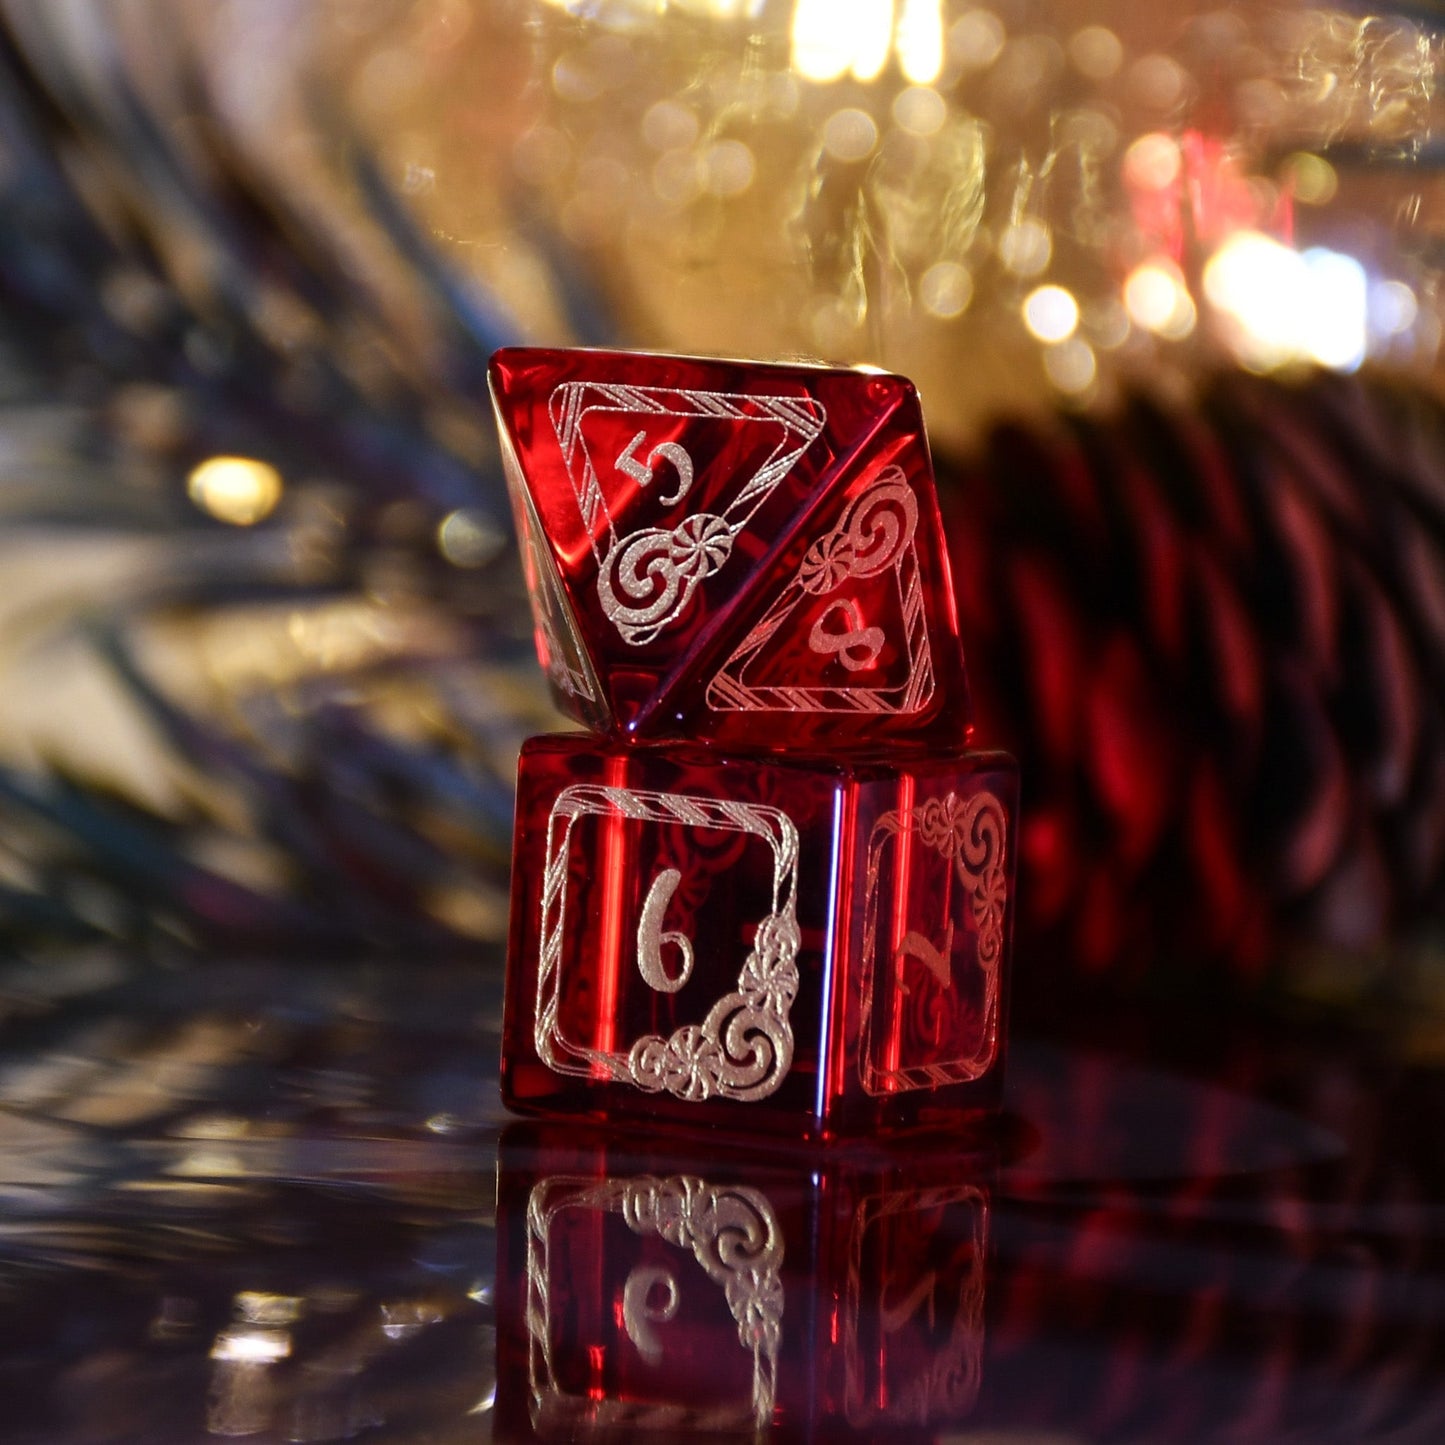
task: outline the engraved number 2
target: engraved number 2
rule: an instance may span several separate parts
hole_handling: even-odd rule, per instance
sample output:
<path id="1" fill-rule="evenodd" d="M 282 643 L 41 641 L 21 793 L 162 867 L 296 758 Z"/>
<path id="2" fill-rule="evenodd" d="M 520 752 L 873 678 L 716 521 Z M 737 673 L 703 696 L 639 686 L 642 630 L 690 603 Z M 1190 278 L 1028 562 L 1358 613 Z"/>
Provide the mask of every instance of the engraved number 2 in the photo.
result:
<path id="1" fill-rule="evenodd" d="M 896 951 L 896 956 L 900 963 L 904 957 L 911 955 L 919 960 L 938 980 L 945 988 L 951 983 L 951 971 L 950 962 L 953 949 L 953 922 L 949 920 L 945 932 L 942 949 L 936 947 L 928 937 L 916 931 L 909 931 Z"/>
<path id="2" fill-rule="evenodd" d="M 898 1304 L 890 1306 L 885 1299 L 880 1300 L 879 1317 L 885 1334 L 894 1334 L 904 1326 L 926 1302 L 928 1326 L 931 1330 L 935 1324 L 935 1296 L 938 1276 L 936 1270 L 929 1270 Z"/>
<path id="3" fill-rule="evenodd" d="M 693 463 L 687 451 L 679 444 L 672 442 L 662 442 L 652 449 L 645 464 L 635 457 L 636 449 L 646 440 L 646 431 L 639 431 L 618 456 L 615 463 L 616 468 L 630 476 L 642 486 L 647 486 L 654 478 L 654 468 L 659 457 L 670 462 L 678 473 L 678 487 L 673 495 L 660 498 L 664 505 L 673 506 L 685 497 L 693 482 Z"/>
<path id="4" fill-rule="evenodd" d="M 676 993 L 685 985 L 692 971 L 694 957 L 691 942 L 682 931 L 663 931 L 662 925 L 666 910 L 681 879 L 680 870 L 669 868 L 659 873 L 653 881 L 643 905 L 637 931 L 638 967 L 645 981 L 656 990 L 667 993 Z M 681 958 L 681 967 L 676 977 L 670 977 L 663 967 L 662 950 L 665 944 L 676 945 Z"/>

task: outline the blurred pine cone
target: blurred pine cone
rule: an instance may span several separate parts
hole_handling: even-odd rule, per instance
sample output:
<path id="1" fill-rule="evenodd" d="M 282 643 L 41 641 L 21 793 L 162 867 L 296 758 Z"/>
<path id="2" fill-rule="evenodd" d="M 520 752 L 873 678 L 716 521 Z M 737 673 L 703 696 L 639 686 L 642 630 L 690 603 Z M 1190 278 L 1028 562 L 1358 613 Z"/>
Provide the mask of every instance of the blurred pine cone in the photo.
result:
<path id="1" fill-rule="evenodd" d="M 1445 411 L 1428 393 L 1377 377 L 1315 374 L 1284 381 L 1233 373 L 1212 379 L 1189 408 L 1137 394 L 1111 419 L 1061 419 L 1049 432 L 1001 425 L 972 464 L 940 463 L 941 488 L 982 739 L 1019 753 L 1026 790 L 1021 852 L 1024 945 L 1032 958 L 1072 960 L 1058 973 L 1128 980 L 1140 971 L 1229 957 L 1241 981 L 1253 977 L 1284 936 L 1361 949 L 1440 906 L 1445 873 Z M 1026 993 L 1063 982 L 1035 973 Z"/>

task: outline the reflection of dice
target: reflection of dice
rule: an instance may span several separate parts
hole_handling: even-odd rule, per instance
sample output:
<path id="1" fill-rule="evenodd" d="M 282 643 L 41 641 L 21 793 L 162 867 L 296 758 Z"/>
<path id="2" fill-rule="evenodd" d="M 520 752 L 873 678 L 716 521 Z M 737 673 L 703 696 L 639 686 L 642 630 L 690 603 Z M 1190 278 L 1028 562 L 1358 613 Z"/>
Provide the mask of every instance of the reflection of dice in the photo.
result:
<path id="1" fill-rule="evenodd" d="M 491 383 L 535 618 L 538 649 L 562 710 L 599 731 L 654 739 L 684 737 L 752 748 L 827 751 L 892 740 L 960 746 L 969 723 L 963 661 L 929 457 L 916 391 L 899 376 L 818 367 L 747 364 L 628 353 L 513 349 L 493 357 Z"/>
<path id="2" fill-rule="evenodd" d="M 503 1052 L 503 1098 L 522 1110 L 596 1113 L 818 1138 L 936 1127 L 996 1103 L 1001 1080 L 1013 864 L 1016 779 L 1011 760 L 996 754 L 940 754 L 885 761 L 725 757 L 703 747 L 631 748 L 575 735 L 532 739 L 524 748 L 520 771 Z"/>
<path id="3" fill-rule="evenodd" d="M 593 1138 L 571 1126 L 512 1126 L 502 1139 L 497 1202 L 498 1389 L 496 1427 L 498 1440 L 680 1438 L 818 1440 L 925 1439 L 968 1420 L 981 1383 L 992 1163 L 985 1155 L 948 1153 L 885 1163 L 829 1158 L 804 1171 L 785 1160 L 733 1159 L 713 1148 Z"/>

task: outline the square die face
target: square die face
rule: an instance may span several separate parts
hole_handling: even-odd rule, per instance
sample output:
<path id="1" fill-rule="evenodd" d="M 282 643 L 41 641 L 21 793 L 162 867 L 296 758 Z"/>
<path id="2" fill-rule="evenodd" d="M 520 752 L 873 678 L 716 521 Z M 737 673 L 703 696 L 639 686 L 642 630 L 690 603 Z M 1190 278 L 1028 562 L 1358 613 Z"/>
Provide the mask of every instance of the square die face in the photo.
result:
<path id="1" fill-rule="evenodd" d="M 684 1097 L 767 1097 L 791 1061 L 780 1043 L 770 1055 L 762 1047 L 748 1063 L 728 1058 L 720 1038 L 726 1022 L 708 1023 L 752 1006 L 765 1036 L 776 1042 L 787 1027 L 796 986 L 798 837 L 795 825 L 783 810 L 699 793 L 572 783 L 557 797 L 550 810 L 541 926 L 537 1040 L 545 1063 L 558 1071 L 590 1075 L 599 1067 L 644 1089 L 665 1088 Z M 619 960 L 615 975 L 596 977 L 565 962 L 590 958 Z M 745 1004 L 743 992 L 757 994 L 758 1006 Z M 725 959 L 736 961 L 738 977 L 730 977 Z"/>
<path id="2" fill-rule="evenodd" d="M 961 1423 L 975 1406 L 982 1378 L 989 1207 L 986 1185 L 972 1180 L 870 1195 L 858 1202 L 848 1243 L 844 1317 L 843 1412 L 852 1426 L 923 1426 Z"/>
<path id="3" fill-rule="evenodd" d="M 504 1092 L 512 1104 L 704 1121 L 731 1108 L 762 1128 L 775 1110 L 805 1120 L 814 1104 L 829 886 L 835 863 L 828 821 L 837 784 L 830 774 L 739 760 L 721 766 L 709 759 L 651 752 L 611 753 L 584 738 L 534 739 L 524 752 L 520 781 L 505 1029 Z"/>
<path id="4" fill-rule="evenodd" d="M 527 1209 L 527 1317 L 531 1333 L 528 1374 L 534 1419 L 544 1430 L 615 1422 L 656 1429 L 694 1418 L 741 1433 L 768 1425 L 774 1405 L 783 1290 L 779 1273 L 783 1260 L 783 1234 L 766 1194 L 746 1187 L 718 1187 L 699 1177 L 620 1176 L 598 1180 L 545 1178 L 531 1189 Z"/>
<path id="5" fill-rule="evenodd" d="M 948 767 L 924 766 L 860 785 L 854 878 L 861 895 L 855 930 L 857 988 L 849 1002 L 848 1036 L 857 1043 L 849 1085 L 871 1099 L 916 1101 L 917 1107 L 963 1101 L 970 1091 L 996 1075 L 1002 1062 L 1005 1014 L 1005 971 L 1011 915 L 1016 776 L 1008 760 L 975 754 Z"/>

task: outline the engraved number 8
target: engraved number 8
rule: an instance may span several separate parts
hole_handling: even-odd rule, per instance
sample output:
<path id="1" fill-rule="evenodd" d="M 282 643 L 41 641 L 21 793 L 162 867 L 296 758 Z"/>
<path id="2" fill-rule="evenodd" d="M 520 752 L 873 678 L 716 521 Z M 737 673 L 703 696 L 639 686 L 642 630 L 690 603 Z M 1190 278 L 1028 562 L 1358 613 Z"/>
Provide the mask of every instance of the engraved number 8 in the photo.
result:
<path id="1" fill-rule="evenodd" d="M 675 993 L 686 984 L 693 968 L 694 957 L 691 942 L 682 931 L 663 931 L 662 924 L 666 910 L 681 879 L 680 870 L 669 868 L 659 873 L 653 881 L 643 905 L 637 931 L 638 967 L 645 981 L 658 992 Z M 681 969 L 675 978 L 669 976 L 662 966 L 662 947 L 667 944 L 676 945 L 681 957 Z"/>
<path id="2" fill-rule="evenodd" d="M 665 506 L 675 505 L 685 497 L 693 482 L 693 464 L 688 453 L 681 445 L 674 442 L 661 442 L 648 455 L 646 465 L 634 456 L 636 449 L 646 440 L 646 431 L 639 431 L 616 459 L 616 467 L 633 478 L 642 486 L 648 485 L 654 478 L 653 468 L 659 457 L 669 461 L 677 471 L 679 479 L 677 491 L 671 496 L 659 498 Z"/>

